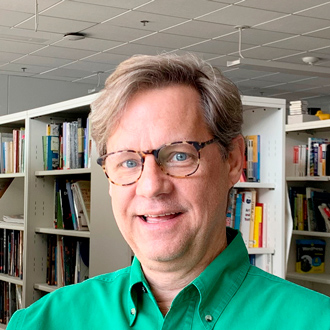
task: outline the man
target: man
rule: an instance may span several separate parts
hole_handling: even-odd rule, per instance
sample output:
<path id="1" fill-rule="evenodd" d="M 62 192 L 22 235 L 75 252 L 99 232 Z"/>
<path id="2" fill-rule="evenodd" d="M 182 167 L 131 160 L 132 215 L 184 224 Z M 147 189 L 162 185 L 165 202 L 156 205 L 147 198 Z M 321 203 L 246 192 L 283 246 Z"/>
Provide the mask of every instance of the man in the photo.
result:
<path id="1" fill-rule="evenodd" d="M 92 135 L 101 156 L 98 160 L 109 180 L 109 191 L 117 224 L 136 257 L 131 267 L 88 280 L 80 284 L 60 289 L 40 300 L 25 310 L 16 312 L 7 329 L 138 329 L 142 330 L 171 329 L 229 329 L 233 330 L 284 329 L 330 329 L 330 299 L 264 272 L 250 265 L 247 252 L 240 233 L 225 227 L 228 192 L 239 179 L 242 169 L 244 150 L 244 140 L 241 134 L 242 108 L 238 90 L 232 83 L 204 62 L 192 56 L 161 55 L 134 57 L 122 63 L 108 79 L 104 90 L 92 106 Z"/>

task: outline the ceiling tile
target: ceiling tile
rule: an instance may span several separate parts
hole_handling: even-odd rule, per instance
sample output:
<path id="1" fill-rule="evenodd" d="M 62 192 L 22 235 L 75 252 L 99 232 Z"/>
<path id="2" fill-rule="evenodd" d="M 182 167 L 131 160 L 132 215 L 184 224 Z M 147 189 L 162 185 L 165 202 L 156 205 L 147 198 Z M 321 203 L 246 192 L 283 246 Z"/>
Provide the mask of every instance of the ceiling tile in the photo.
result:
<path id="1" fill-rule="evenodd" d="M 236 5 L 238 6 L 228 6 L 221 10 L 209 14 L 199 18 L 199 20 L 218 23 L 232 25 L 234 26 L 239 25 L 246 25 L 251 26 L 267 21 L 279 18 L 284 14 L 275 12 L 250 8 L 243 7 Z"/>
<path id="2" fill-rule="evenodd" d="M 103 51 L 112 48 L 121 44 L 121 42 L 101 39 L 90 38 L 86 38 L 81 40 L 73 41 L 68 40 L 64 38 L 55 44 L 56 46 L 61 47 L 78 49 L 96 51 L 94 52 Z"/>
<path id="3" fill-rule="evenodd" d="M 45 67 L 58 67 L 69 63 L 73 60 L 51 57 L 45 57 L 33 55 L 30 55 L 19 58 L 13 62 L 18 63 L 26 65 L 39 65 Z"/>
<path id="4" fill-rule="evenodd" d="M 307 33 L 305 34 L 309 36 L 322 38 L 326 39 L 330 39 L 330 27 L 326 27 L 328 28 L 325 28 L 318 30 Z"/>
<path id="5" fill-rule="evenodd" d="M 330 46 L 330 41 L 329 39 L 325 39 L 313 37 L 301 36 L 297 36 L 288 39 L 275 42 L 271 43 L 271 47 L 282 48 L 286 49 L 299 50 L 306 51 L 314 49 L 318 49 L 318 48 Z"/>
<path id="6" fill-rule="evenodd" d="M 90 22 L 99 23 L 123 13 L 127 9 L 121 9 L 112 7 L 108 7 L 92 4 L 73 2 L 75 1 L 64 1 L 58 5 L 51 8 L 47 10 L 42 13 L 43 16 L 55 17 L 60 18 L 73 20 Z"/>
<path id="7" fill-rule="evenodd" d="M 33 14 L 19 12 L 6 10 L 4 9 L 0 9 L 1 25 L 11 27 L 33 16 L 31 15 Z"/>
<path id="8" fill-rule="evenodd" d="M 42 16 L 42 14 L 39 18 L 38 30 L 45 32 L 51 32 L 60 33 L 64 34 L 68 32 L 78 32 L 88 28 L 94 25 L 94 23 L 85 22 L 81 21 L 73 20 Z M 24 29 L 35 30 L 35 19 L 31 19 L 19 25 L 19 27 Z"/>
<path id="9" fill-rule="evenodd" d="M 65 67 L 64 68 L 60 68 L 47 72 L 49 70 L 47 69 L 45 74 L 48 73 L 55 77 L 59 76 L 60 77 L 65 77 L 76 78 L 84 76 L 89 74 L 90 73 L 82 70 L 78 70 L 68 69 Z"/>
<path id="10" fill-rule="evenodd" d="M 65 59 L 77 60 L 94 54 L 96 53 L 91 51 L 85 50 L 71 49 L 60 47 L 52 46 L 50 46 L 34 53 L 34 55 L 40 56 L 51 57 L 55 57 Z"/>
<path id="11" fill-rule="evenodd" d="M 245 43 L 253 45 L 261 45 L 280 40 L 288 38 L 294 35 L 291 35 L 293 34 L 278 32 L 266 31 L 255 28 L 248 28 L 250 29 L 246 29 L 242 30 L 242 42 Z M 218 39 L 221 40 L 225 41 L 236 42 L 238 45 L 239 39 L 239 33 L 236 28 L 233 33 L 228 35 L 219 37 Z"/>
<path id="12" fill-rule="evenodd" d="M 268 10 L 280 12 L 285 13 L 292 13 L 306 9 L 323 3 L 326 1 L 324 0 L 301 0 L 297 1 L 279 0 L 261 0 L 263 1 L 257 0 L 246 0 L 239 3 L 240 6 L 249 7 Z"/>
<path id="13" fill-rule="evenodd" d="M 238 45 L 239 44 L 230 42 L 222 41 L 219 39 L 215 40 L 210 40 L 193 45 L 185 48 L 186 51 L 194 51 L 211 53 L 219 55 L 223 55 L 232 53 L 238 51 Z"/>
<path id="14" fill-rule="evenodd" d="M 1 0 L 0 3 L 0 9 L 4 9 L 14 11 L 27 13 L 34 14 L 35 12 L 35 1 L 19 0 Z M 54 4 L 62 2 L 61 0 L 43 0 L 38 2 L 39 12 L 42 11 L 47 8 L 54 5 Z"/>
<path id="15" fill-rule="evenodd" d="M 110 53 L 113 54 L 118 54 L 127 56 L 131 56 L 136 54 L 155 55 L 160 54 L 164 52 L 169 52 L 173 50 L 174 48 L 163 47 L 159 47 L 144 45 L 139 44 L 135 43 L 127 43 L 115 48 L 110 50 L 109 52 L 105 52 L 104 54 Z"/>
<path id="16" fill-rule="evenodd" d="M 1 49 L 3 49 L 7 51 L 8 52 L 18 53 L 23 54 L 27 54 L 42 48 L 43 47 L 45 47 L 42 45 L 29 43 L 23 42 L 18 42 L 5 40 L 1 40 Z"/>
<path id="17" fill-rule="evenodd" d="M 215 2 L 204 0 L 168 0 L 164 1 L 153 1 L 139 8 L 139 11 L 147 12 L 164 15 L 168 15 L 177 17 L 188 18 L 193 18 L 201 16 L 222 8 L 227 6 L 227 4 Z"/>
<path id="18" fill-rule="evenodd" d="M 5 52 L 0 51 L 0 64 L 2 64 L 10 62 L 15 60 L 16 59 L 21 57 L 23 55 L 21 54 Z M 0 67 L 0 71 L 1 73 L 1 69 Z"/>
<path id="19" fill-rule="evenodd" d="M 246 50 L 242 50 L 242 53 L 245 58 L 259 59 L 266 60 L 271 60 L 282 57 L 295 54 L 298 51 L 293 50 L 277 48 L 273 47 L 264 46 L 260 47 L 257 47 L 252 49 Z"/>
<path id="20" fill-rule="evenodd" d="M 87 63 L 91 63 L 93 66 L 93 63 L 102 65 L 106 64 L 107 65 L 117 65 L 123 61 L 129 58 L 129 56 L 123 55 L 114 54 L 107 52 L 103 52 L 92 56 L 90 56 L 84 59 Z"/>
<path id="21" fill-rule="evenodd" d="M 24 42 L 28 43 L 41 44 L 43 45 L 52 43 L 61 39 L 63 36 L 62 34 L 46 32 L 27 30 L 19 28 L 15 28 L 3 27 L 0 26 L 0 41 L 5 40 L 19 42 Z"/>
<path id="22" fill-rule="evenodd" d="M 303 34 L 320 29 L 325 28 L 329 26 L 329 21 L 314 18 L 304 17 L 295 15 L 291 15 L 269 22 L 263 23 L 258 25 L 258 29 L 270 31 L 284 32 L 285 33 L 289 31 L 293 34 L 299 34 L 297 35 Z"/>
<path id="23" fill-rule="evenodd" d="M 147 13 L 139 11 L 129 11 L 122 15 L 116 17 L 108 21 L 109 24 L 119 26 L 131 28 L 137 28 L 142 30 L 153 31 L 159 31 L 166 28 L 182 23 L 187 20 L 183 18 L 173 17 L 165 15 L 160 15 L 152 13 Z M 143 20 L 147 20 L 147 23 L 142 23 Z"/>
<path id="24" fill-rule="evenodd" d="M 311 8 L 307 10 L 301 11 L 298 13 L 296 14 L 299 15 L 309 17 L 317 18 L 322 19 L 330 20 L 330 4 L 328 1 L 322 5 L 316 6 L 316 4 Z"/>
<path id="25" fill-rule="evenodd" d="M 136 43 L 144 45 L 149 45 L 161 47 L 180 48 L 203 41 L 203 39 L 199 38 L 175 35 L 164 33 L 157 33 L 138 40 Z"/>
<path id="26" fill-rule="evenodd" d="M 110 64 L 100 63 L 85 61 L 76 61 L 72 63 L 64 66 L 65 69 L 75 70 L 84 71 L 90 74 L 96 73 L 99 72 L 106 72 L 115 69 L 116 65 Z"/>
<path id="27" fill-rule="evenodd" d="M 126 1 L 120 0 L 70 0 L 72 1 L 82 3 L 86 3 L 115 7 L 119 8 L 132 9 L 138 7 L 146 3 L 150 2 L 150 0 L 124 0 Z"/>
<path id="28" fill-rule="evenodd" d="M 7 65 L 0 68 L 0 71 L 4 70 L 7 71 L 14 71 L 20 73 L 25 73 L 29 75 L 39 74 L 40 73 L 44 71 L 50 69 L 47 67 L 31 65 L 26 66 L 18 63 L 11 63 Z"/>
<path id="29" fill-rule="evenodd" d="M 233 27 L 228 25 L 219 24 L 207 22 L 192 20 L 191 20 L 179 25 L 166 29 L 165 33 L 180 35 L 196 37 L 209 39 L 233 32 Z"/>
<path id="30" fill-rule="evenodd" d="M 135 29 L 124 27 L 115 26 L 110 24 L 110 21 L 103 24 L 99 24 L 85 30 L 84 32 L 88 34 L 90 37 L 108 40 L 120 41 L 124 42 L 131 41 L 148 35 L 152 32 L 139 29 Z"/>

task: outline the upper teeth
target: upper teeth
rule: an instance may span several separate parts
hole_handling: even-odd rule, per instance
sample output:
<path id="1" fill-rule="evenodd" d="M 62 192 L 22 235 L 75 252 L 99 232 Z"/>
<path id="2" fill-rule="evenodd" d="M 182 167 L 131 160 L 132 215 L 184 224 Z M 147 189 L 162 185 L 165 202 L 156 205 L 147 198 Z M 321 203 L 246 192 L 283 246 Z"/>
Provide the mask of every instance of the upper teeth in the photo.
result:
<path id="1" fill-rule="evenodd" d="M 167 216 L 175 214 L 174 212 L 170 212 L 172 213 L 168 213 L 156 215 L 147 214 L 143 216 L 145 217 L 150 217 L 154 218 L 158 217 Z"/>

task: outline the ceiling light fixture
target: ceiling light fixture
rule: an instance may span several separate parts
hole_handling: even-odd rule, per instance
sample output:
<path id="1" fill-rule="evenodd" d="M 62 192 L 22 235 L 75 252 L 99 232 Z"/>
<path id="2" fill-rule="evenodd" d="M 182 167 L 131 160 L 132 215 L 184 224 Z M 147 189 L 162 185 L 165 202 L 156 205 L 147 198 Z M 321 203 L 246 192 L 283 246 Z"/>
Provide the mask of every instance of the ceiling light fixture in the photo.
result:
<path id="1" fill-rule="evenodd" d="M 64 38 L 71 41 L 75 41 L 84 39 L 86 35 L 84 33 L 78 32 L 69 32 L 64 35 Z"/>
<path id="2" fill-rule="evenodd" d="M 241 53 L 241 48 L 242 38 L 241 34 L 243 29 L 249 28 L 249 26 L 237 26 L 234 28 L 239 30 L 239 54 L 240 58 L 236 60 L 231 61 L 227 61 L 227 68 L 238 68 L 242 69 L 251 70 L 271 72 L 278 72 L 283 73 L 317 77 L 330 77 L 330 69 L 325 67 L 317 66 L 313 64 L 318 62 L 319 58 L 311 56 L 307 56 L 302 58 L 304 63 L 309 64 L 308 66 L 304 65 L 281 62 L 277 62 L 269 60 L 268 61 L 256 59 L 248 59 L 243 57 Z"/>
<path id="3" fill-rule="evenodd" d="M 303 57 L 302 60 L 305 63 L 310 65 L 314 65 L 314 63 L 317 63 L 320 59 L 318 57 L 310 56 L 305 56 L 307 57 Z"/>
<path id="4" fill-rule="evenodd" d="M 281 62 L 269 61 L 254 59 L 248 59 L 244 58 L 239 60 L 231 61 L 227 61 L 227 68 L 239 68 L 243 69 L 261 71 L 272 72 L 276 72 L 309 76 L 325 77 L 330 78 L 330 68 L 318 66 L 310 65 L 304 65 L 289 63 Z"/>

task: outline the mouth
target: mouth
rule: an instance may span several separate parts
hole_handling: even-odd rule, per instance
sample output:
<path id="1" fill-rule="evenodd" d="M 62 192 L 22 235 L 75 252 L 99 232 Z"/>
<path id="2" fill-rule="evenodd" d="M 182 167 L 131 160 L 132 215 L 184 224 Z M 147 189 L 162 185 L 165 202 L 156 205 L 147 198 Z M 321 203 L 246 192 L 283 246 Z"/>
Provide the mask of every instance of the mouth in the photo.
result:
<path id="1" fill-rule="evenodd" d="M 152 224 L 160 223 L 168 221 L 173 219 L 180 215 L 182 213 L 170 212 L 172 213 L 156 214 L 147 214 L 138 216 L 144 221 L 144 222 Z"/>

